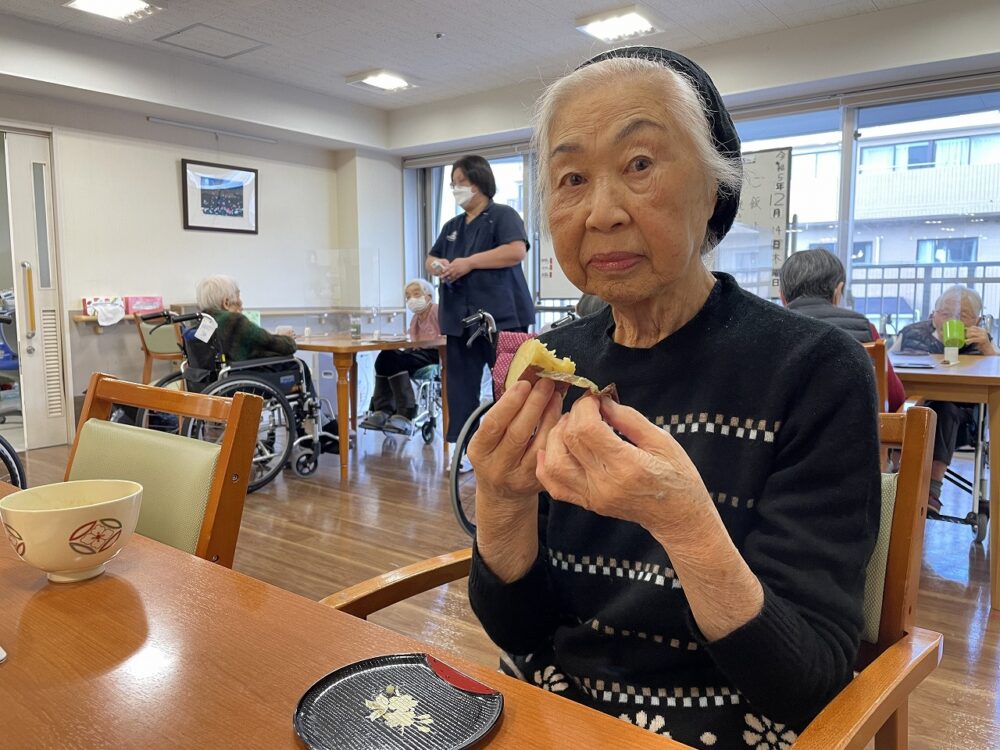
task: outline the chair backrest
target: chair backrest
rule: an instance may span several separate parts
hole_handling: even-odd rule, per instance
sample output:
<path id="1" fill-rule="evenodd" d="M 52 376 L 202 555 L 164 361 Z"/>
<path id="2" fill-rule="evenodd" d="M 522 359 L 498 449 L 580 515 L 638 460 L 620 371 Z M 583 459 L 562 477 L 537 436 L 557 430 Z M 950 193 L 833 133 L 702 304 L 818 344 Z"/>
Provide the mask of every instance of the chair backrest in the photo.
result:
<path id="1" fill-rule="evenodd" d="M 888 412 L 888 362 L 884 340 L 880 339 L 876 341 L 862 343 L 870 357 L 875 370 L 878 399 L 880 404 L 880 411 Z"/>
<path id="2" fill-rule="evenodd" d="M 921 561 L 936 414 L 926 407 L 912 407 L 907 412 L 898 414 L 879 414 L 881 447 L 902 449 L 898 474 L 882 474 L 882 520 L 878 540 L 867 570 L 865 596 L 865 623 L 858 669 L 863 668 L 876 656 L 903 637 L 913 627 Z"/>
<path id="3" fill-rule="evenodd" d="M 65 479 L 109 478 L 133 480 L 144 486 L 137 532 L 231 568 L 237 542 L 263 399 L 251 394 L 237 393 L 232 399 L 201 395 L 125 382 L 99 372 L 92 375 L 66 470 Z M 114 405 L 134 407 L 226 424 L 223 435 L 218 444 L 108 421 Z"/>
<path id="4" fill-rule="evenodd" d="M 182 349 L 182 344 L 178 325 L 174 324 L 157 325 L 142 321 L 137 314 L 134 318 L 144 353 L 158 359 L 182 360 L 184 356 Z"/>

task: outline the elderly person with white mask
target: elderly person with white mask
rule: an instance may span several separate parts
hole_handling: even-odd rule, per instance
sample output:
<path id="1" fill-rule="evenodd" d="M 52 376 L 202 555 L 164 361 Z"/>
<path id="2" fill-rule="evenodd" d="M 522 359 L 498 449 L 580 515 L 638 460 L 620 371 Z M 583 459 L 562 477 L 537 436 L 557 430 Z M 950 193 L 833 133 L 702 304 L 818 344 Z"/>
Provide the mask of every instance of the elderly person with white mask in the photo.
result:
<path id="1" fill-rule="evenodd" d="M 709 272 L 701 259 L 730 229 L 736 213 L 741 180 L 739 138 L 711 78 L 692 61 L 667 50 L 637 47 L 603 53 L 551 87 L 540 100 L 536 129 L 540 198 L 558 261 L 571 283 L 609 302 L 609 308 L 541 336 L 546 345 L 577 363 L 577 372 L 602 386 L 615 382 L 621 403 L 572 391 L 563 398 L 550 380 L 517 383 L 489 410 L 468 450 L 477 474 L 477 535 L 469 587 L 471 604 L 492 639 L 505 651 L 505 671 L 696 748 L 787 748 L 803 728 L 851 678 L 860 637 L 865 568 L 878 532 L 880 495 L 875 377 L 866 353 L 841 330 L 787 311 L 741 290 L 730 275 Z"/>
<path id="2" fill-rule="evenodd" d="M 411 435 L 414 430 L 413 419 L 417 413 L 417 406 L 410 376 L 428 365 L 439 364 L 439 355 L 436 348 L 415 348 L 403 350 L 387 350 L 380 352 L 375 361 L 375 383 L 369 411 L 360 425 L 365 428 Z M 438 307 L 433 301 L 433 287 L 425 279 L 415 278 L 404 287 L 405 306 L 413 315 L 408 330 L 409 340 L 414 341 L 425 341 L 439 338 Z"/>

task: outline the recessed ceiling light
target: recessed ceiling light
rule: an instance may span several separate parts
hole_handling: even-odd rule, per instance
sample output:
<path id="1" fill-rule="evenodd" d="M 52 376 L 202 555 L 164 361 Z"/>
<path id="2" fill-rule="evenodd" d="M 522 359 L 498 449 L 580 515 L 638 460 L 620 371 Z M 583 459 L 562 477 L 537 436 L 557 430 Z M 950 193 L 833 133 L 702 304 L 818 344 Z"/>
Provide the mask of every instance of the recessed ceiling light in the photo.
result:
<path id="1" fill-rule="evenodd" d="M 656 33 L 662 30 L 651 20 L 648 11 L 636 5 L 582 17 L 576 19 L 576 28 L 587 34 L 607 42 L 612 42 Z"/>
<path id="2" fill-rule="evenodd" d="M 399 75 L 386 70 L 374 70 L 346 77 L 346 82 L 350 85 L 371 90 L 388 91 L 398 91 L 415 87 Z"/>
<path id="3" fill-rule="evenodd" d="M 63 4 L 64 6 L 118 20 L 132 22 L 140 20 L 161 10 L 159 7 L 142 0 L 72 0 Z"/>

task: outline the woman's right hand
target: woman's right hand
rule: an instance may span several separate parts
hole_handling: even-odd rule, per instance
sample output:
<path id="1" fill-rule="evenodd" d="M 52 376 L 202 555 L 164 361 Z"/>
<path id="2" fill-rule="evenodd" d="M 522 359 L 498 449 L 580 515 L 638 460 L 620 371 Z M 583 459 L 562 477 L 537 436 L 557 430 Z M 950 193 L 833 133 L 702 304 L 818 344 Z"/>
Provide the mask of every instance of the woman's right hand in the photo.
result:
<path id="1" fill-rule="evenodd" d="M 468 447 L 467 454 L 476 472 L 477 488 L 492 498 L 508 501 L 517 501 L 536 496 L 543 489 L 535 475 L 538 451 L 544 448 L 546 437 L 561 415 L 562 395 L 557 392 L 553 380 L 539 379 L 534 385 L 521 380 L 512 387 L 488 410 Z"/>
<path id="2" fill-rule="evenodd" d="M 538 496 L 541 486 L 535 474 L 539 449 L 543 449 L 548 435 L 560 418 L 562 407 L 562 395 L 557 392 L 553 382 L 542 379 L 533 385 L 521 381 L 508 390 L 485 415 L 468 449 L 468 455 L 476 471 L 476 542 L 480 557 L 496 576 L 508 583 L 521 579 L 535 562 L 538 552 Z"/>

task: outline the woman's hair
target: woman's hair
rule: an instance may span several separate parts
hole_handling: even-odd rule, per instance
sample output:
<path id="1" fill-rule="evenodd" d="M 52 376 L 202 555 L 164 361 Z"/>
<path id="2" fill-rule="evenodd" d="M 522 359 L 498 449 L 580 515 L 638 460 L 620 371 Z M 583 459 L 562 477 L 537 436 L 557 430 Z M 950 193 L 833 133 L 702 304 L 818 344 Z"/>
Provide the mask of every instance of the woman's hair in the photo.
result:
<path id="1" fill-rule="evenodd" d="M 819 297 L 831 302 L 838 285 L 844 282 L 846 278 L 844 267 L 838 258 L 828 251 L 820 248 L 796 252 L 784 261 L 780 273 L 780 289 L 786 301 L 790 302 L 804 296 Z"/>
<path id="2" fill-rule="evenodd" d="M 466 155 L 457 160 L 452 166 L 452 170 L 460 169 L 471 184 L 477 187 L 481 193 L 492 199 L 496 192 L 495 178 L 489 163 L 485 158 L 477 155 Z"/>
<path id="3" fill-rule="evenodd" d="M 698 160 L 702 165 L 707 177 L 718 184 L 718 195 L 729 195 L 739 190 L 742 178 L 742 163 L 737 159 L 728 158 L 719 152 L 714 145 L 705 104 L 693 83 L 684 75 L 657 62 L 631 57 L 605 59 L 579 69 L 550 85 L 540 97 L 535 109 L 532 145 L 537 156 L 539 177 L 535 193 L 543 223 L 547 224 L 548 177 L 550 145 L 549 140 L 549 129 L 560 106 L 579 91 L 614 85 L 617 80 L 624 77 L 655 79 L 664 82 L 663 106 L 691 137 Z M 703 254 L 711 250 L 721 239 L 707 228 L 701 250 Z"/>
<path id="4" fill-rule="evenodd" d="M 973 308 L 977 316 L 982 314 L 983 306 L 983 302 L 981 297 L 975 290 L 959 285 L 955 285 L 945 290 L 937 299 L 934 306 L 935 310 L 941 307 L 942 303 L 946 303 L 954 300 L 959 309 L 963 303 L 969 303 Z"/>
<path id="5" fill-rule="evenodd" d="M 223 275 L 214 275 L 201 280 L 198 284 L 196 292 L 196 299 L 199 309 L 203 311 L 210 310 L 221 310 L 227 300 L 231 300 L 239 296 L 239 286 L 234 278 Z"/>
<path id="6" fill-rule="evenodd" d="M 415 285 L 419 287 L 424 295 L 431 296 L 433 299 L 433 286 L 426 280 L 422 278 L 415 278 L 406 283 L 404 290 L 404 295 L 406 289 Z"/>

